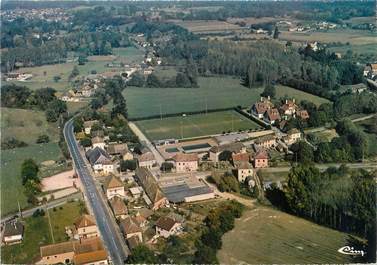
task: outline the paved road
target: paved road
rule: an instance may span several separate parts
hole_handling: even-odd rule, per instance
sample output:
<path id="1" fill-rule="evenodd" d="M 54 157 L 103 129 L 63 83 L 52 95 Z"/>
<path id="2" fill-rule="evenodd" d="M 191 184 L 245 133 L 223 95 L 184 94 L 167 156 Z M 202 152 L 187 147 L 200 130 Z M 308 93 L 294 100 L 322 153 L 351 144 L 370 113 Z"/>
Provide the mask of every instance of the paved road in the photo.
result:
<path id="1" fill-rule="evenodd" d="M 91 209 L 95 217 L 99 231 L 113 263 L 117 265 L 124 264 L 129 252 L 124 248 L 124 244 L 118 236 L 115 228 L 111 219 L 112 217 L 106 209 L 105 204 L 101 197 L 93 179 L 88 170 L 84 159 L 81 155 L 73 131 L 73 120 L 69 120 L 64 127 L 64 135 L 74 163 L 76 171 L 82 182 L 84 193 Z"/>
<path id="2" fill-rule="evenodd" d="M 82 194 L 81 192 L 77 192 L 66 197 L 57 199 L 46 203 L 48 204 L 46 205 L 42 205 L 21 211 L 23 217 L 27 217 L 32 215 L 37 209 L 46 209 L 46 207 L 49 209 L 63 205 L 68 201 L 74 199 L 82 199 Z M 18 212 L 13 214 L 3 217 L 5 218 L 1 218 L 1 223 L 5 222 L 11 219 L 16 215 L 19 215 Z"/>
<path id="3" fill-rule="evenodd" d="M 345 165 L 352 169 L 362 169 L 360 168 L 369 169 L 377 169 L 377 163 L 347 163 Z M 266 172 L 273 172 L 277 173 L 282 172 L 287 172 L 292 168 L 290 167 L 271 167 L 267 168 L 261 169 Z M 342 165 L 341 163 L 336 163 L 334 164 L 315 164 L 315 166 L 321 170 L 325 170 L 330 167 L 338 167 Z"/>
<path id="4" fill-rule="evenodd" d="M 148 147 L 155 157 L 158 164 L 161 166 L 162 164 L 165 160 L 156 148 L 149 140 L 141 131 L 133 122 L 129 122 L 128 124 L 130 128 L 135 134 L 139 139 L 141 143 L 142 142 Z"/>

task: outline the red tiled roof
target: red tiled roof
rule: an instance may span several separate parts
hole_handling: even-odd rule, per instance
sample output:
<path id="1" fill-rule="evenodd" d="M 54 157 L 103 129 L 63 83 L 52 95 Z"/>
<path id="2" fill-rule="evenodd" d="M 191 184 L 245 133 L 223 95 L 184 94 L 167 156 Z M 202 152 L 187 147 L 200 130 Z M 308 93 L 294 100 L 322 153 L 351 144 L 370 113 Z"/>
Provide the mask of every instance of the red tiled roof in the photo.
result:
<path id="1" fill-rule="evenodd" d="M 173 219 L 168 217 L 161 217 L 157 220 L 156 225 L 156 226 L 166 231 L 170 231 L 177 222 Z"/>
<path id="2" fill-rule="evenodd" d="M 266 151 L 265 150 L 261 150 L 257 152 L 254 158 L 255 159 L 268 159 L 268 155 Z"/>
<path id="3" fill-rule="evenodd" d="M 248 153 L 239 153 L 235 154 L 232 154 L 232 160 L 235 161 L 243 161 L 248 162 L 250 157 Z"/>
<path id="4" fill-rule="evenodd" d="M 266 111 L 266 114 L 269 120 L 271 121 L 280 120 L 280 115 L 277 109 L 275 108 L 271 109 L 270 109 Z"/>
<path id="5" fill-rule="evenodd" d="M 196 154 L 191 154 L 177 153 L 173 158 L 174 161 L 179 162 L 184 162 L 197 161 L 198 159 L 198 155 Z"/>

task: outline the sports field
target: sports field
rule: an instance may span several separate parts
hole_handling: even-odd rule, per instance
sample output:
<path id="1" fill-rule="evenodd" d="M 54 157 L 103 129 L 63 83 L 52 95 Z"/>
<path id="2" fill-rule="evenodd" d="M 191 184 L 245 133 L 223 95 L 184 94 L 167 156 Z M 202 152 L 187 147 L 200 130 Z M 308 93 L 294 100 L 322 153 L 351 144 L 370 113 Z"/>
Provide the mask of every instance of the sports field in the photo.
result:
<path id="1" fill-rule="evenodd" d="M 135 122 L 138 127 L 142 130 L 147 137 L 151 140 L 167 139 L 172 138 L 178 139 L 196 137 L 221 133 L 230 131 L 249 130 L 249 129 L 254 130 L 262 127 L 245 117 L 235 111 L 229 110 L 231 111 L 212 112 L 214 113 L 189 115 L 184 116 L 170 117 L 161 119 L 143 120 Z"/>
<path id="2" fill-rule="evenodd" d="M 338 253 L 337 250 L 342 247 L 347 245 L 348 235 L 331 229 L 320 226 L 306 220 L 279 211 L 271 208 L 263 207 L 259 207 L 255 209 L 246 211 L 240 219 L 236 220 L 234 229 L 224 235 L 222 239 L 223 243 L 221 249 L 217 255 L 221 264 L 325 264 L 341 264 L 353 262 L 348 256 Z"/>

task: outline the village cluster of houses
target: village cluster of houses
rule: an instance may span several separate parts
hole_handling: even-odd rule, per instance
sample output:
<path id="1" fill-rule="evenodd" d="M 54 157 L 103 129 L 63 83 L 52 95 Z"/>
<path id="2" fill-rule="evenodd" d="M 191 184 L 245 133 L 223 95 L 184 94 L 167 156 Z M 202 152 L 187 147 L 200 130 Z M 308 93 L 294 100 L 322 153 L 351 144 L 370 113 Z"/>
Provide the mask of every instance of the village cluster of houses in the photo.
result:
<path id="1" fill-rule="evenodd" d="M 33 75 L 29 73 L 19 73 L 15 72 L 17 73 L 8 73 L 7 72 L 5 81 L 19 81 L 23 82 L 29 80 L 33 77 Z"/>
<path id="2" fill-rule="evenodd" d="M 304 120 L 308 119 L 309 117 L 307 110 L 303 109 L 296 104 L 295 99 L 286 99 L 284 103 L 279 107 L 275 107 L 273 103 L 271 102 L 270 98 L 264 98 L 262 97 L 259 102 L 254 103 L 250 110 L 250 113 L 257 118 L 262 120 L 271 125 L 275 125 L 279 123 L 280 128 L 281 126 L 281 121 L 286 121 L 292 118 L 298 117 Z"/>
<path id="3" fill-rule="evenodd" d="M 368 78 L 376 81 L 377 79 L 377 63 L 370 63 L 368 64 L 364 67 L 364 71 L 363 72 L 364 76 Z"/>

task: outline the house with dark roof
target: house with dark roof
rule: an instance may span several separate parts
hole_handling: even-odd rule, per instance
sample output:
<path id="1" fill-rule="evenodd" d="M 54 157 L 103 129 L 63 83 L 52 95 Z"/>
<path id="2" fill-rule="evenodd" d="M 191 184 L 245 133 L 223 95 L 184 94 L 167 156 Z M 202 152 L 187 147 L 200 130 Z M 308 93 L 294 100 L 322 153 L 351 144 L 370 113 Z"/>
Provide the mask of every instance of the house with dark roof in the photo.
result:
<path id="1" fill-rule="evenodd" d="M 102 173 L 106 174 L 113 173 L 114 171 L 114 165 L 108 153 L 103 149 L 99 147 L 95 147 L 95 148 L 86 152 L 86 156 L 88 159 L 95 173 Z"/>
<path id="2" fill-rule="evenodd" d="M 182 223 L 172 218 L 168 217 L 160 217 L 157 221 L 155 227 L 156 225 L 156 234 L 165 238 L 168 238 L 169 236 L 177 234 L 183 230 L 183 228 Z"/>
<path id="3" fill-rule="evenodd" d="M 273 105 L 271 102 L 269 96 L 267 99 L 262 97 L 260 101 L 259 101 L 254 104 L 253 105 L 250 110 L 250 113 L 259 118 L 262 119 L 265 112 L 269 109 L 273 107 Z"/>
<path id="4" fill-rule="evenodd" d="M 8 245 L 10 244 L 14 244 L 21 243 L 23 239 L 24 227 L 22 223 L 18 220 L 15 220 L 5 223 L 3 235 L 3 242 Z"/>
<path id="5" fill-rule="evenodd" d="M 128 210 L 126 205 L 121 197 L 117 196 L 113 196 L 109 201 L 111 207 L 115 217 L 120 219 L 124 219 L 128 214 Z"/>
<path id="6" fill-rule="evenodd" d="M 123 160 L 131 160 L 133 159 L 133 155 L 132 152 L 130 152 L 126 143 L 110 143 L 109 145 L 108 143 L 107 150 L 108 154 L 113 156 L 117 155 L 122 157 Z"/>
<path id="7" fill-rule="evenodd" d="M 127 242 L 128 247 L 129 245 L 130 250 L 132 250 L 136 247 L 142 243 L 139 238 L 139 237 L 135 235 L 136 236 L 132 236 L 130 237 L 126 240 Z"/>
<path id="8" fill-rule="evenodd" d="M 129 217 L 127 217 L 121 221 L 119 225 L 122 232 L 126 240 L 134 236 L 136 236 L 138 237 L 140 242 L 142 242 L 142 230 L 139 224 L 134 217 L 127 216 Z"/>
<path id="9" fill-rule="evenodd" d="M 168 204 L 168 200 L 167 199 L 161 190 L 157 182 L 152 174 L 147 168 L 140 167 L 135 170 L 136 178 L 137 182 L 142 186 L 146 194 L 151 202 L 150 206 L 152 210 L 156 210 Z"/>
<path id="10" fill-rule="evenodd" d="M 228 151 L 234 154 L 241 153 L 245 153 L 246 151 L 246 147 L 240 142 L 237 142 L 233 143 L 216 146 L 211 147 L 209 151 L 209 157 L 211 161 L 215 162 L 219 162 L 219 156 L 222 152 L 227 151 Z"/>
<path id="11" fill-rule="evenodd" d="M 114 197 L 114 196 L 118 196 L 124 198 L 125 196 L 125 191 L 123 182 L 117 177 L 113 175 L 109 175 L 111 176 L 108 176 L 104 184 L 104 188 L 107 198 L 110 199 Z"/>

